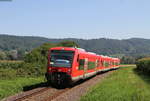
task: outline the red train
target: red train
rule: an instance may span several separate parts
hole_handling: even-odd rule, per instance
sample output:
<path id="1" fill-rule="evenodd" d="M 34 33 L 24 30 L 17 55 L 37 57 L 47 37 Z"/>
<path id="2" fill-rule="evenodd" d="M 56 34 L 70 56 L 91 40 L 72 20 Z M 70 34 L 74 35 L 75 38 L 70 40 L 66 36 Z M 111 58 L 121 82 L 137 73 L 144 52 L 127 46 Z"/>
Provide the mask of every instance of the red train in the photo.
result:
<path id="1" fill-rule="evenodd" d="M 97 74 L 99 72 L 103 71 L 107 71 L 113 69 L 119 68 L 120 60 L 121 59 L 108 57 L 106 56 L 98 55 L 94 53 L 90 52 L 86 52 L 84 49 L 78 48 L 60 47 L 54 47 L 56 48 L 51 48 L 49 51 L 48 59 L 48 63 L 46 75 L 47 81 L 54 85 L 58 85 L 65 86 L 69 84 L 71 84 L 81 79 L 85 79 L 92 76 Z"/>

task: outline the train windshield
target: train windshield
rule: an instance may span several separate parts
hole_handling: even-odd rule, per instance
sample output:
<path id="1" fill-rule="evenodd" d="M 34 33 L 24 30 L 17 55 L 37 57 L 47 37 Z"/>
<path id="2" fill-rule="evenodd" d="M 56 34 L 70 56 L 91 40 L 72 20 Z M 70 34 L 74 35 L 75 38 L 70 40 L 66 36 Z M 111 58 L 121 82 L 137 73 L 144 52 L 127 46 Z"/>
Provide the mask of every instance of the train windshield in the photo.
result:
<path id="1" fill-rule="evenodd" d="M 70 51 L 60 50 L 51 50 L 50 59 L 50 66 L 55 67 L 66 67 L 70 68 L 72 65 L 74 53 L 74 51 Z"/>

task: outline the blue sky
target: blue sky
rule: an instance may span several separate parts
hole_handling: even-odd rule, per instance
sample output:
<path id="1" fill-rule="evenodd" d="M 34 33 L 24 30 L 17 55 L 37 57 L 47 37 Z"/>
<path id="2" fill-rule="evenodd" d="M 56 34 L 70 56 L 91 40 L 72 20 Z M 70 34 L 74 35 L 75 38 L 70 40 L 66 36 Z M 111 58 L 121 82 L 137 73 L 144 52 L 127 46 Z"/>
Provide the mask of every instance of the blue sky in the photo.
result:
<path id="1" fill-rule="evenodd" d="M 104 38 L 125 39 L 135 37 L 142 38 L 146 38 L 150 39 L 150 0 L 12 0 L 12 2 L 5 2 L 0 1 L 0 34 L 7 34 L 25 36 L 41 36 L 49 38 L 85 38 L 83 39 L 99 38 L 106 37 Z"/>

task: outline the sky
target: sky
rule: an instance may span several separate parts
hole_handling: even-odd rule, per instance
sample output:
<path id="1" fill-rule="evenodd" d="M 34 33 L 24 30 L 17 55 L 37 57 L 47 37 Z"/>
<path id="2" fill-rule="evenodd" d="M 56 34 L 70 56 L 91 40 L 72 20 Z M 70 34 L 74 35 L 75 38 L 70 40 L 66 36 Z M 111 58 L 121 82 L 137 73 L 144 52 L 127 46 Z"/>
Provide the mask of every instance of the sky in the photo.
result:
<path id="1" fill-rule="evenodd" d="M 117 39 L 138 38 L 145 38 L 150 39 L 150 0 L 14 0 L 10 1 L 0 0 L 0 34 L 6 34 L 24 36 L 39 36 L 49 38 L 80 38 L 84 39 L 107 38 Z"/>

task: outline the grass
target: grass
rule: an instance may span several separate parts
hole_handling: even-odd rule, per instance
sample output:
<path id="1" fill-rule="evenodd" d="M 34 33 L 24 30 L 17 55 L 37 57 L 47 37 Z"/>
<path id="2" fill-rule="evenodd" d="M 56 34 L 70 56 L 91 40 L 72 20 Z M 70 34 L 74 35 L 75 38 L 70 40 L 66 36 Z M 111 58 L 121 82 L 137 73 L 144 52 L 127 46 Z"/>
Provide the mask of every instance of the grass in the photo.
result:
<path id="1" fill-rule="evenodd" d="M 86 95 L 81 97 L 80 101 L 150 101 L 150 76 L 147 76 L 139 73 L 135 71 L 135 66 L 130 66 L 132 67 L 123 67 L 116 71 L 115 71 L 107 77 L 101 82 L 97 84 L 97 85 L 93 87 L 88 91 Z"/>
<path id="2" fill-rule="evenodd" d="M 8 80 L 0 80 L 0 100 L 5 97 L 16 94 L 17 93 L 23 91 L 24 87 L 36 84 L 43 82 L 44 82 L 44 77 L 30 78 L 23 78 L 19 77 L 14 79 Z"/>

